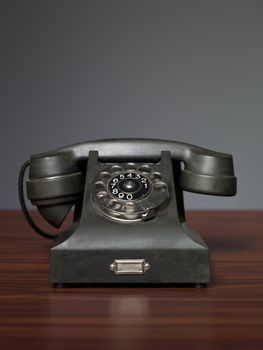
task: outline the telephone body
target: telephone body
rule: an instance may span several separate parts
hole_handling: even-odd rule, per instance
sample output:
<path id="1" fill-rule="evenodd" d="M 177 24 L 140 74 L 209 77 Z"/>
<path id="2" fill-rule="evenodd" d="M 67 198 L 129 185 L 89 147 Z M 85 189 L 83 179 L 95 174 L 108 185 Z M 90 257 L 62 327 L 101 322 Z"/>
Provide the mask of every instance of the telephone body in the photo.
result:
<path id="1" fill-rule="evenodd" d="M 102 283 L 176 283 L 206 285 L 210 279 L 210 267 L 209 250 L 199 234 L 188 227 L 185 221 L 183 191 L 222 196 L 231 196 L 236 194 L 236 179 L 234 172 L 232 156 L 183 143 L 173 141 L 146 139 L 111 139 L 82 143 L 39 154 L 32 155 L 30 161 L 25 165 L 30 167 L 27 182 L 27 197 L 45 219 L 54 227 L 59 228 L 74 205 L 74 219 L 71 227 L 56 237 L 55 243 L 50 252 L 50 281 L 55 285 Z M 26 166 L 20 174 L 20 199 L 25 216 L 38 233 L 48 236 L 32 220 L 25 206 L 22 184 Z"/>

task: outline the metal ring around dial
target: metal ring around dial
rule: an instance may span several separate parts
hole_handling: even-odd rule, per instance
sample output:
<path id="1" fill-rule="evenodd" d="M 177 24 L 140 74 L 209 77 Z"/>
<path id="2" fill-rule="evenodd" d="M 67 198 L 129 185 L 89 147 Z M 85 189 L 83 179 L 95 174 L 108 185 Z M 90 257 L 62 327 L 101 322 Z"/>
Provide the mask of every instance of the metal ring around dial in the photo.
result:
<path id="1" fill-rule="evenodd" d="M 113 165 L 99 173 L 97 178 L 93 185 L 92 196 L 93 203 L 96 209 L 106 216 L 114 220 L 129 222 L 142 220 L 146 220 L 155 216 L 157 210 L 165 201 L 169 197 L 168 186 L 161 173 L 156 171 L 148 164 L 141 164 L 127 163 Z"/>

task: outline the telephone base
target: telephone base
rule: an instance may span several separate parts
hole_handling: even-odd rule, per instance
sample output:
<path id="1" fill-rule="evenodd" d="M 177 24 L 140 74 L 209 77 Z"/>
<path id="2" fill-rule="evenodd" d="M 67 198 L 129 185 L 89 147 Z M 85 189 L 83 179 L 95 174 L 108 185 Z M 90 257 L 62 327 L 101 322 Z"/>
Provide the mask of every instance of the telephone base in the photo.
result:
<path id="1" fill-rule="evenodd" d="M 101 181 L 96 181 L 98 173 L 104 174 L 108 165 L 99 161 L 97 152 L 90 152 L 87 171 L 83 202 L 80 219 L 76 229 L 71 235 L 66 234 L 59 237 L 59 242 L 51 249 L 50 270 L 50 279 L 52 283 L 115 284 L 156 284 L 177 283 L 204 284 L 209 282 L 210 272 L 209 249 L 199 235 L 185 224 L 182 193 L 172 180 L 180 174 L 180 165 L 172 163 L 170 152 L 162 152 L 160 162 L 156 164 L 151 164 L 153 174 L 162 175 L 170 185 L 169 192 L 169 199 L 156 215 L 147 220 L 136 220 L 131 222 L 115 220 L 113 217 L 109 218 L 97 209 L 90 199 L 92 195 L 93 183 L 101 186 Z M 114 169 L 120 165 L 111 165 Z"/>
<path id="2" fill-rule="evenodd" d="M 121 233 L 117 231 L 118 224 L 109 237 L 105 235 L 102 240 L 95 240 L 102 233 L 83 232 L 80 228 L 71 237 L 51 249 L 50 274 L 50 281 L 56 285 L 61 284 L 66 286 L 69 284 L 77 286 L 81 284 L 93 286 L 97 284 L 101 285 L 150 284 L 180 284 L 184 285 L 188 284 L 199 288 L 210 281 L 210 271 L 209 250 L 198 234 L 183 224 L 177 228 L 173 227 L 162 233 L 163 241 L 159 239 L 160 235 L 158 230 L 153 230 L 157 223 L 148 221 L 147 225 L 149 229 L 138 232 L 138 240 L 129 233 L 128 227 Z M 115 261 L 119 266 L 119 270 L 111 268 Z M 119 241 L 120 233 L 123 240 Z"/>

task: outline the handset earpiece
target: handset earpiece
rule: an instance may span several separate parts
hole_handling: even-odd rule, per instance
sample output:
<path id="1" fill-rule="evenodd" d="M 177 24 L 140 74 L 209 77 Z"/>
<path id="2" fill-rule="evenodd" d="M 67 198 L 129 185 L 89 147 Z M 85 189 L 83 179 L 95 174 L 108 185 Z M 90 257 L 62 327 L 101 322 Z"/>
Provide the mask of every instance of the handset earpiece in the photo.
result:
<path id="1" fill-rule="evenodd" d="M 78 169 L 73 157 L 70 156 L 66 153 L 60 154 L 59 153 L 48 156 L 32 156 L 30 162 L 29 178 L 27 181 L 27 196 L 30 200 L 32 204 L 36 206 L 43 217 L 54 227 L 59 228 L 72 207 L 79 199 L 83 190 L 84 184 L 83 175 Z"/>
<path id="2" fill-rule="evenodd" d="M 200 147 L 191 146 L 190 152 L 185 152 L 186 155 L 183 160 L 185 167 L 181 170 L 179 182 L 181 189 L 187 191 L 204 194 L 222 196 L 232 196 L 236 194 L 237 186 L 237 180 L 234 174 L 233 160 L 231 155 L 212 151 L 199 148 Z"/>

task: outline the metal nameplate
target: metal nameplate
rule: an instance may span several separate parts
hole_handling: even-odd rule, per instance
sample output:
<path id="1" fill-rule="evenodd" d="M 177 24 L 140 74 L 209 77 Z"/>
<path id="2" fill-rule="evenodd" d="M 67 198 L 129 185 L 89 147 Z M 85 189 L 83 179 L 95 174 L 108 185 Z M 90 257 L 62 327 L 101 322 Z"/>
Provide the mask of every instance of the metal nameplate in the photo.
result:
<path id="1" fill-rule="evenodd" d="M 150 269 L 150 265 L 144 260 L 146 259 L 115 259 L 113 263 L 110 266 L 110 270 L 114 272 L 117 275 L 123 275 L 128 274 L 126 275 L 137 274 L 143 274 Z"/>

